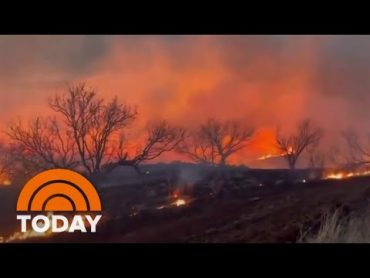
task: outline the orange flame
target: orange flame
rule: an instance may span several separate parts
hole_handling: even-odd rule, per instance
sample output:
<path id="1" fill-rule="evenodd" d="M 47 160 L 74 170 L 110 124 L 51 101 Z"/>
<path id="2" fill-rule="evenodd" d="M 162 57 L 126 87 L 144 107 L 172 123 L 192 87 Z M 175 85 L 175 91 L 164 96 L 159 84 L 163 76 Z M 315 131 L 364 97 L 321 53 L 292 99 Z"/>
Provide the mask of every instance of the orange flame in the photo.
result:
<path id="1" fill-rule="evenodd" d="M 370 174 L 370 170 L 365 170 L 367 171 L 355 172 L 333 172 L 329 173 L 323 177 L 325 178 L 323 179 L 345 179 L 353 177 L 365 176 L 369 176 Z"/>
<path id="2" fill-rule="evenodd" d="M 267 154 L 262 156 L 258 158 L 256 159 L 258 160 L 264 160 L 272 158 L 285 156 L 285 154 Z"/>
<path id="3" fill-rule="evenodd" d="M 36 232 L 33 230 L 28 230 L 24 233 L 20 232 L 16 232 L 8 237 L 9 238 L 3 238 L 2 242 L 8 243 L 16 241 L 20 241 L 25 240 L 32 238 L 45 237 L 49 237 L 52 233 L 50 227 L 50 229 L 44 232 L 38 233 L 40 232 Z M 50 212 L 47 215 L 47 216 L 50 222 L 53 214 L 54 213 Z"/>
<path id="4" fill-rule="evenodd" d="M 188 203 L 183 199 L 178 199 L 172 204 L 175 205 L 177 207 L 186 205 Z"/>
<path id="5" fill-rule="evenodd" d="M 0 185 L 5 186 L 10 186 L 12 184 L 11 180 L 9 176 L 6 172 L 4 172 L 0 174 Z"/>

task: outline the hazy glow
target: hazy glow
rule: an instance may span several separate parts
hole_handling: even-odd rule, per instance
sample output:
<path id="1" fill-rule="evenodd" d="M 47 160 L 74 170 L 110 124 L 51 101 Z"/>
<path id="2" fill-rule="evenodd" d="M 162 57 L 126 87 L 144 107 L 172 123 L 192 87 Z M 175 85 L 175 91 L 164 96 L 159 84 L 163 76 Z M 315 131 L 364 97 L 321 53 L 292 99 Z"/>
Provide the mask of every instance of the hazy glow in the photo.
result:
<path id="1" fill-rule="evenodd" d="M 257 158 L 270 154 L 277 155 L 274 143 L 274 132 L 277 125 L 281 125 L 287 131 L 291 130 L 297 121 L 305 117 L 311 117 L 326 130 L 324 146 L 337 144 L 337 132 L 350 126 L 358 129 L 368 126 L 369 110 L 365 109 L 370 103 L 368 92 L 370 84 L 367 74 L 370 69 L 368 51 L 370 44 L 370 36 L 136 36 L 0 36 L 0 122 L 4 124 L 17 116 L 30 117 L 49 113 L 46 107 L 48 97 L 63 88 L 66 83 L 85 81 L 106 97 L 117 95 L 121 101 L 138 105 L 139 118 L 128 134 L 134 138 L 140 138 L 146 122 L 164 118 L 174 123 L 192 127 L 211 117 L 223 119 L 237 119 L 257 127 L 257 133 L 250 147 L 232 157 L 230 163 L 243 163 L 258 166 L 263 162 Z M 176 154 L 167 153 L 158 160 L 169 161 L 184 158 Z"/>

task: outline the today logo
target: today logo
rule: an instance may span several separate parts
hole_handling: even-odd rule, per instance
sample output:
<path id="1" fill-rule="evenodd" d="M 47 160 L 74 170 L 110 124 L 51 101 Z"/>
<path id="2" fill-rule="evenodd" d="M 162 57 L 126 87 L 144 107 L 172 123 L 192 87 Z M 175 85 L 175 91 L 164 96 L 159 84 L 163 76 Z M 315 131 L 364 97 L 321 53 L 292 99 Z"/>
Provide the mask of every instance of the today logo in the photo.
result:
<path id="1" fill-rule="evenodd" d="M 101 204 L 99 196 L 94 186 L 83 176 L 73 171 L 65 169 L 52 169 L 40 173 L 35 176 L 26 183 L 19 195 L 16 209 L 18 213 L 23 212 L 28 212 L 33 214 L 18 214 L 16 219 L 21 221 L 21 233 L 27 232 L 29 225 L 36 233 L 43 233 L 49 230 L 54 233 L 80 231 L 84 233 L 88 232 L 95 233 L 97 225 L 102 216 L 99 212 L 101 212 Z M 50 216 L 50 212 L 62 212 L 66 214 L 72 214 L 73 218 L 71 219 L 62 214 L 54 215 Z M 49 216 L 44 214 L 49 212 Z M 35 215 L 38 211 L 40 213 Z"/>

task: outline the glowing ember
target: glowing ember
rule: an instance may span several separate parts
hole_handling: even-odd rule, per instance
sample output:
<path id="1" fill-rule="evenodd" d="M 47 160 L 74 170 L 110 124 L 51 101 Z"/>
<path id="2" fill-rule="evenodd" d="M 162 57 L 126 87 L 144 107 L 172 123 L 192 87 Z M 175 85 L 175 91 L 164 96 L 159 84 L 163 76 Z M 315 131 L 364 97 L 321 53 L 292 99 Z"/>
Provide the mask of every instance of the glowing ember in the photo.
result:
<path id="1" fill-rule="evenodd" d="M 183 199 L 180 199 L 176 200 L 173 204 L 178 207 L 181 206 L 186 205 L 186 201 Z"/>
<path id="2" fill-rule="evenodd" d="M 334 174 L 330 174 L 325 177 L 327 179 L 343 179 L 344 177 L 344 173 L 332 173 Z"/>
<path id="3" fill-rule="evenodd" d="M 324 179 L 344 179 L 353 177 L 366 176 L 370 175 L 370 171 L 364 171 L 362 172 L 339 172 L 331 173 L 327 175 L 326 175 Z"/>
<path id="4" fill-rule="evenodd" d="M 1 172 L 0 173 L 0 185 L 5 186 L 9 186 L 11 185 L 11 181 L 10 177 L 7 173 Z"/>
<path id="5" fill-rule="evenodd" d="M 174 202 L 167 204 L 156 207 L 157 210 L 161 210 L 166 208 L 170 208 L 183 206 L 188 204 L 189 202 L 189 200 L 185 201 L 187 200 L 183 199 L 179 198 L 180 199 L 176 199 Z"/>
<path id="6" fill-rule="evenodd" d="M 2 181 L 2 185 L 6 186 L 10 186 L 11 185 L 11 181 L 7 179 L 7 180 Z"/>
<path id="7" fill-rule="evenodd" d="M 49 230 L 40 233 L 33 230 L 29 230 L 24 233 L 18 232 L 16 232 L 7 238 L 2 241 L 6 243 L 16 241 L 30 239 L 28 238 L 46 237 L 50 236 L 52 233 L 50 228 Z M 50 211 L 47 215 L 48 218 L 51 222 L 51 216 L 54 214 L 51 212 Z"/>
<path id="8" fill-rule="evenodd" d="M 256 159 L 259 160 L 265 160 L 271 158 L 284 156 L 280 154 L 281 155 L 277 154 L 266 154 L 268 155 L 264 155 Z"/>
<path id="9" fill-rule="evenodd" d="M 267 154 L 262 156 L 256 159 L 259 160 L 264 160 L 272 158 L 287 156 L 285 155 L 290 154 L 293 152 L 293 148 L 291 147 L 289 147 L 287 152 L 279 154 Z"/>

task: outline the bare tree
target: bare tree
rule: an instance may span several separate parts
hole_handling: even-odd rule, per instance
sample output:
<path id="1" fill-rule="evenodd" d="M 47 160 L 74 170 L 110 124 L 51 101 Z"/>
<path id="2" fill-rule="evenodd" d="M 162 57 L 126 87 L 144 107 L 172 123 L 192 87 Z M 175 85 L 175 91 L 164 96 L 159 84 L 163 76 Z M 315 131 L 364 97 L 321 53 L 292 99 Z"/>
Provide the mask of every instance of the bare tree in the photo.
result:
<path id="1" fill-rule="evenodd" d="M 107 162 L 105 159 L 108 152 L 108 147 L 113 135 L 125 127 L 136 118 L 137 114 L 136 108 L 127 105 L 119 104 L 116 98 L 108 102 L 104 102 L 102 98 L 98 98 L 95 91 L 87 89 L 84 83 L 76 86 L 70 86 L 67 92 L 61 95 L 57 95 L 49 101 L 50 107 L 56 112 L 62 115 L 65 124 L 75 142 L 80 159 L 82 165 L 89 175 L 99 174 L 102 165 Z"/>
<path id="2" fill-rule="evenodd" d="M 307 148 L 309 167 L 309 168 L 314 169 L 322 169 L 325 167 L 326 159 L 326 155 L 322 152 L 318 150 L 317 144 L 315 144 L 311 147 Z"/>
<path id="3" fill-rule="evenodd" d="M 114 151 L 116 155 L 115 161 L 108 163 L 104 165 L 105 173 L 108 173 L 119 166 L 131 166 L 135 168 L 138 173 L 140 173 L 139 165 L 144 162 L 155 159 L 164 153 L 174 150 L 183 139 L 185 135 L 185 129 L 181 127 L 172 126 L 165 121 L 160 121 L 162 122 L 149 124 L 146 130 L 146 138 L 143 144 L 138 144 L 135 149 L 135 151 L 128 151 L 127 141 L 120 135 L 118 147 Z"/>
<path id="4" fill-rule="evenodd" d="M 254 133 L 254 128 L 248 127 L 244 127 L 239 123 L 235 121 L 229 121 L 221 122 L 214 119 L 210 119 L 205 123 L 201 125 L 199 129 L 184 141 L 184 143 L 179 146 L 178 151 L 186 155 L 195 162 L 204 162 L 212 164 L 224 165 L 227 163 L 227 159 L 233 154 L 247 146 L 248 143 L 251 139 Z"/>
<path id="5" fill-rule="evenodd" d="M 76 159 L 76 150 L 75 143 L 69 132 L 61 129 L 60 125 L 55 118 L 49 119 L 36 118 L 34 121 L 30 121 L 28 125 L 23 125 L 19 120 L 8 125 L 7 135 L 12 139 L 15 144 L 12 149 L 13 156 L 19 155 L 24 157 L 24 160 L 27 159 L 27 163 L 35 165 L 33 166 L 40 169 L 57 168 L 74 168 L 78 165 L 78 161 Z"/>
<path id="6" fill-rule="evenodd" d="M 136 108 L 128 105 L 119 104 L 116 98 L 107 102 L 97 96 L 95 91 L 87 89 L 83 83 L 76 86 L 70 86 L 65 93 L 57 95 L 49 100 L 50 108 L 59 115 L 59 123 L 55 118 L 51 120 L 45 120 L 38 118 L 27 125 L 23 125 L 20 121 L 11 123 L 7 132 L 14 145 L 13 153 L 22 169 L 27 169 L 26 172 L 32 172 L 35 165 L 40 169 L 47 168 L 68 168 L 81 167 L 92 177 L 100 178 L 116 167 L 122 165 L 132 166 L 139 171 L 138 165 L 142 162 L 155 159 L 164 153 L 173 150 L 185 136 L 185 132 L 183 128 L 171 126 L 165 121 L 147 126 L 147 137 L 143 144 L 137 144 L 135 150 L 128 148 L 128 143 L 123 136 L 125 128 L 136 118 L 137 114 Z"/>
<path id="7" fill-rule="evenodd" d="M 9 148 L 4 142 L 0 142 L 0 179 L 1 179 L 5 177 L 11 176 L 13 169 L 14 163 L 12 159 L 11 152 Z"/>
<path id="8" fill-rule="evenodd" d="M 282 135 L 279 129 L 277 129 L 276 136 L 276 141 L 277 147 L 284 156 L 287 162 L 290 169 L 295 169 L 296 164 L 299 158 L 305 150 L 309 147 L 316 145 L 321 140 L 323 133 L 321 129 L 314 126 L 311 120 L 306 119 L 298 124 L 297 129 L 297 133 L 290 135 Z"/>
<path id="9" fill-rule="evenodd" d="M 24 146 L 16 142 L 12 142 L 7 144 L 2 148 L 0 162 L 3 175 L 11 180 L 13 184 L 21 185 L 27 180 L 40 171 L 44 169 L 51 168 L 49 167 L 45 167 L 45 162 L 39 157 L 34 155 L 30 152 L 25 150 Z"/>
<path id="10" fill-rule="evenodd" d="M 370 163 L 370 149 L 365 146 L 367 145 L 363 142 L 360 142 L 360 140 L 357 134 L 354 130 L 349 129 L 341 133 L 344 139 L 347 146 L 347 152 L 344 156 L 344 163 L 342 163 L 347 165 L 345 166 L 355 166 L 353 167 L 359 166 L 366 165 Z"/>
<path id="11" fill-rule="evenodd" d="M 184 154 L 193 161 L 197 163 L 204 163 L 214 165 L 216 165 L 216 148 L 214 142 L 209 140 L 202 132 L 197 132 L 188 135 L 184 139 L 179 145 L 177 149 L 178 152 Z"/>

